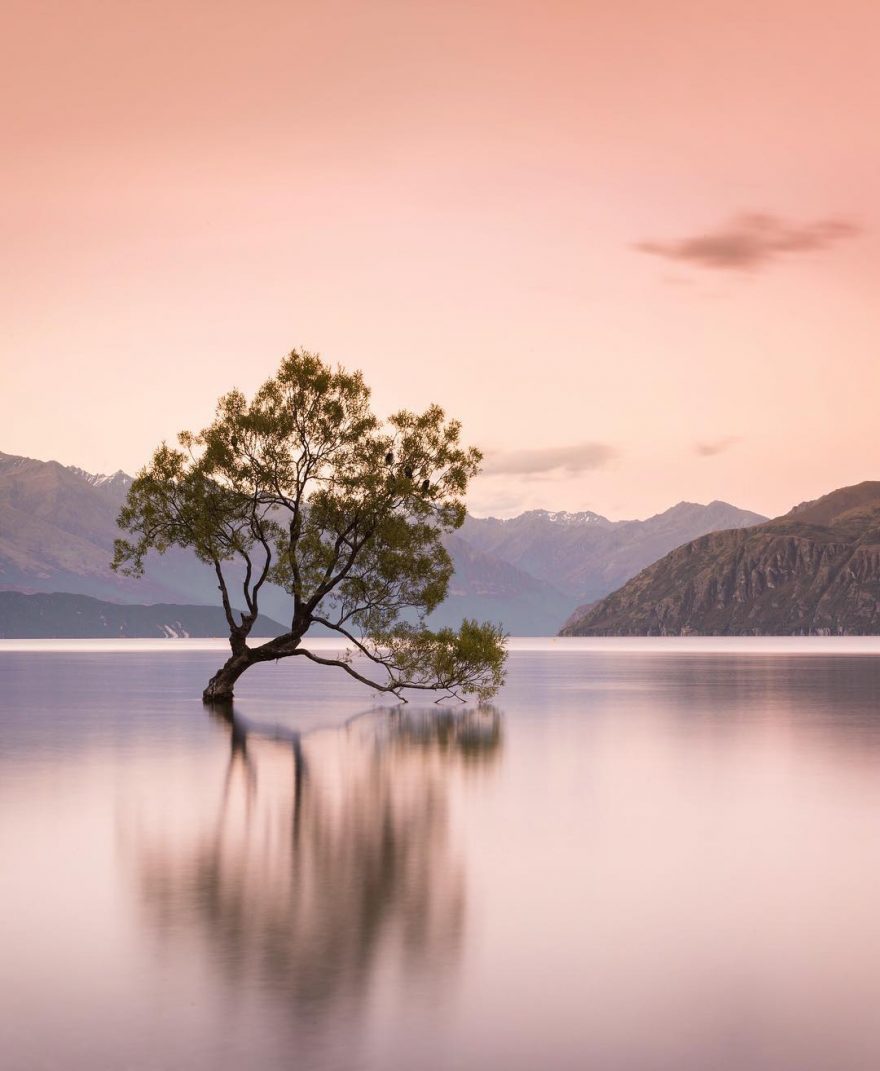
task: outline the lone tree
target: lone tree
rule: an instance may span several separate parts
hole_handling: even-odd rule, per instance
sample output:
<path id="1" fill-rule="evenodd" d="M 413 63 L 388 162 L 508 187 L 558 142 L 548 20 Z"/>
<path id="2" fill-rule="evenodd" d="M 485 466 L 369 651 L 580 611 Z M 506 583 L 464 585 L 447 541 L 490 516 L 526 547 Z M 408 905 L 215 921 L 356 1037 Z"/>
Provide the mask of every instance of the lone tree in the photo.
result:
<path id="1" fill-rule="evenodd" d="M 404 689 L 439 691 L 441 697 L 491 697 L 503 682 L 505 655 L 502 629 L 466 619 L 459 629 L 429 630 L 424 619 L 445 597 L 453 565 L 439 537 L 464 523 L 467 481 L 478 471 L 481 453 L 460 446 L 460 425 L 435 405 L 420 414 L 401 410 L 383 424 L 370 409 L 370 393 L 360 373 L 330 368 L 317 355 L 294 350 L 249 401 L 236 389 L 219 399 L 213 422 L 199 433 L 181 432 L 178 449 L 162 444 L 131 486 L 117 523 L 131 538 L 116 540 L 113 568 L 129 575 L 142 576 L 144 556 L 176 546 L 189 548 L 215 572 L 229 631 L 231 656 L 209 681 L 203 696 L 206 702 L 228 702 L 239 677 L 253 664 L 295 656 L 342 669 L 363 684 L 403 699 Z M 247 641 L 259 614 L 260 594 L 266 583 L 280 585 L 291 597 L 289 627 L 284 634 L 253 646 Z M 324 656 L 301 645 L 306 630 L 315 623 L 333 631 L 345 642 L 346 651 L 338 657 Z M 245 610 L 233 609 L 243 599 Z"/>

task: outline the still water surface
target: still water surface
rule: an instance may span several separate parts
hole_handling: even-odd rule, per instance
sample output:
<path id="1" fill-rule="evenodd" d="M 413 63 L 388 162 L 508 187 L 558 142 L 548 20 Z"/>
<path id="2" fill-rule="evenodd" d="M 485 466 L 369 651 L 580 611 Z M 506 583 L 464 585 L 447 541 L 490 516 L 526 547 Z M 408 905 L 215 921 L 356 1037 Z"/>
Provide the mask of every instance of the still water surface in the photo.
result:
<path id="1" fill-rule="evenodd" d="M 507 685 L 490 711 L 376 707 L 372 696 L 337 672 L 295 662 L 253 669 L 242 681 L 234 725 L 206 713 L 197 697 L 223 650 L 184 641 L 0 645 L 0 1059 L 4 1071 L 327 1069 L 376 1071 L 460 1069 L 647 1071 L 843 1071 L 880 1068 L 880 643 L 873 641 L 571 641 L 515 641 Z"/>

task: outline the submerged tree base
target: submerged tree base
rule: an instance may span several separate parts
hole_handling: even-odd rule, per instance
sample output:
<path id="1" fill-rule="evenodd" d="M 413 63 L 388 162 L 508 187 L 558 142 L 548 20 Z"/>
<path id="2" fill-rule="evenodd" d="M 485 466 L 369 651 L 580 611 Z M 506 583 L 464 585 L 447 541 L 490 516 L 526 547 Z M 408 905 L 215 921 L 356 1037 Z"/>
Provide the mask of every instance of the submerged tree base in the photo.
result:
<path id="1" fill-rule="evenodd" d="M 248 647 L 240 635 L 235 637 L 232 654 L 211 678 L 203 692 L 203 701 L 208 704 L 228 704 L 234 697 L 234 686 L 247 669 L 256 664 L 288 657 L 298 652 L 301 636 L 297 633 L 288 633 L 271 639 L 257 647 Z"/>
<path id="2" fill-rule="evenodd" d="M 203 692 L 203 701 L 208 704 L 224 705 L 230 703 L 234 697 L 234 687 L 239 678 L 256 660 L 249 653 L 233 655 L 211 678 Z"/>

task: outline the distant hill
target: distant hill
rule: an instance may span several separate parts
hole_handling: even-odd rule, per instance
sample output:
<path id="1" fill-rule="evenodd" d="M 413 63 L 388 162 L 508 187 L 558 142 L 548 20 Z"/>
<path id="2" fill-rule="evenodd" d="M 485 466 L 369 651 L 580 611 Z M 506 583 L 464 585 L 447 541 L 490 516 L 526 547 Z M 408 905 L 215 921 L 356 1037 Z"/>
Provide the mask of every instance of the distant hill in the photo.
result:
<path id="1" fill-rule="evenodd" d="M 551 583 L 535 576 L 500 557 L 477 549 L 457 532 L 445 537 L 444 542 L 453 559 L 455 571 L 450 582 L 447 598 L 431 616 L 433 626 L 459 624 L 463 617 L 471 617 L 503 623 L 506 630 L 514 635 L 554 635 L 571 610 L 572 599 Z"/>
<path id="2" fill-rule="evenodd" d="M 714 501 L 707 505 L 683 502 L 645 520 L 611 521 L 594 513 L 553 513 L 543 510 L 533 510 L 507 520 L 467 518 L 460 534 L 476 550 L 496 556 L 565 592 L 569 599 L 569 613 L 577 603 L 589 602 L 607 595 L 646 566 L 678 546 L 706 533 L 722 529 L 742 528 L 765 521 L 765 517 L 720 501 Z"/>
<path id="3" fill-rule="evenodd" d="M 456 566 L 448 598 L 431 617 L 432 625 L 458 624 L 464 616 L 500 622 L 511 634 L 554 635 L 576 606 L 602 597 L 672 548 L 706 532 L 756 523 L 766 519 L 722 502 L 706 505 L 682 503 L 648 520 L 613 522 L 594 513 L 554 513 L 537 509 L 510 519 L 468 517 L 463 528 L 445 539 Z M 217 593 L 214 573 L 187 551 L 173 549 L 163 556 L 149 556 L 145 575 L 140 581 L 120 576 L 110 569 L 117 516 L 132 478 L 120 471 L 108 476 L 91 474 L 76 467 L 0 453 L 0 589 L 34 593 L 70 592 L 121 603 L 215 604 Z M 261 609 L 274 619 L 285 620 L 289 613 L 288 596 L 267 584 L 261 596 Z"/>
<path id="4" fill-rule="evenodd" d="M 140 581 L 119 576 L 110 569 L 114 540 L 119 534 L 115 521 L 131 480 L 121 472 L 110 478 L 100 477 L 58 463 L 0 454 L 0 585 L 1 589 L 35 592 L 66 591 L 127 602 L 162 601 L 196 603 L 212 602 L 216 586 L 200 576 L 202 570 L 192 570 L 193 556 L 173 551 L 159 570 L 151 570 L 147 577 Z"/>
<path id="5" fill-rule="evenodd" d="M 120 535 L 115 523 L 132 478 L 120 472 L 109 477 L 93 475 L 79 468 L 0 453 L 0 589 L 32 593 L 70 592 L 123 603 L 155 602 L 215 605 L 217 594 L 216 577 L 192 553 L 174 548 L 163 556 L 149 555 L 144 577 L 138 580 L 121 576 L 110 569 L 114 539 Z M 572 607 L 572 600 L 560 591 L 499 558 L 476 551 L 453 534 L 446 541 L 457 565 L 449 597 L 432 618 L 434 625 L 458 624 L 465 615 L 503 622 L 507 630 L 534 629 L 540 634 L 554 634 Z M 284 620 L 289 614 L 289 597 L 280 589 L 267 584 L 261 593 L 260 607 L 269 615 Z"/>
<path id="6" fill-rule="evenodd" d="M 225 637 L 228 633 L 225 615 L 220 607 L 171 604 L 137 605 L 112 603 L 81 595 L 62 593 L 28 595 L 16 592 L 0 591 L 0 638 L 191 638 Z M 255 624 L 253 635 L 270 637 L 282 634 L 285 629 L 279 623 L 261 616 Z"/>
<path id="7" fill-rule="evenodd" d="M 857 635 L 880 633 L 880 482 L 865 482 L 799 505 L 783 516 L 750 529 L 710 533 L 672 551 L 601 601 L 574 614 L 562 629 L 565 635 Z"/>

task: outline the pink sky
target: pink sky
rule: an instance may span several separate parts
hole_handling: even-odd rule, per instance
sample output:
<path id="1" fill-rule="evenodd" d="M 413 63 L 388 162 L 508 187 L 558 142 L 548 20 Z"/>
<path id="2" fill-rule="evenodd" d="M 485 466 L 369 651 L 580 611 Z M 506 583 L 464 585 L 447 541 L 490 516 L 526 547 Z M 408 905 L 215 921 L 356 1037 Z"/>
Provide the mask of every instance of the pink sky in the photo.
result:
<path id="1" fill-rule="evenodd" d="M 877 3 L 549 2 L 229 2 L 50 2 L 6 0 L 0 35 L 2 385 L 0 450 L 74 463 L 93 470 L 137 469 L 159 440 L 208 420 L 216 395 L 235 385 L 251 391 L 294 345 L 365 371 L 380 412 L 439 401 L 492 456 L 470 499 L 473 512 L 510 514 L 524 508 L 591 509 L 616 517 L 649 515 L 679 500 L 722 498 L 772 515 L 843 484 L 878 478 L 880 251 L 875 206 L 880 180 L 880 7 Z"/>

